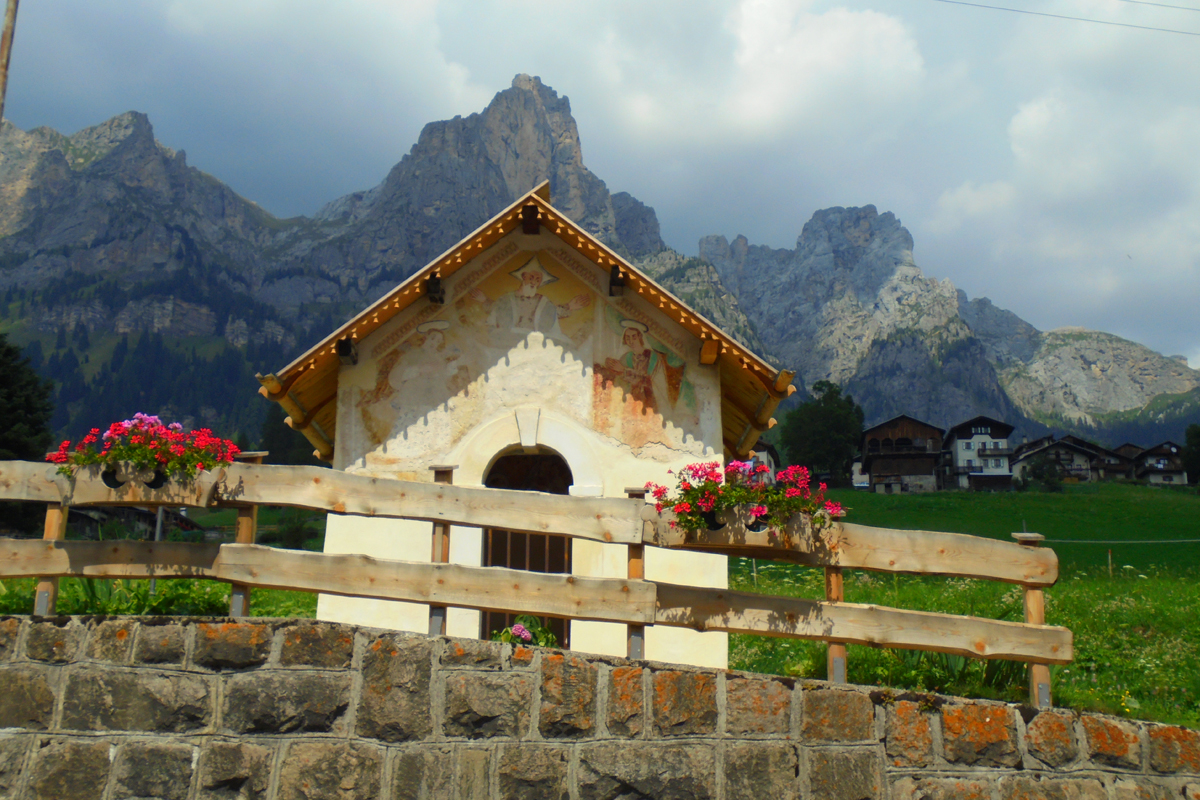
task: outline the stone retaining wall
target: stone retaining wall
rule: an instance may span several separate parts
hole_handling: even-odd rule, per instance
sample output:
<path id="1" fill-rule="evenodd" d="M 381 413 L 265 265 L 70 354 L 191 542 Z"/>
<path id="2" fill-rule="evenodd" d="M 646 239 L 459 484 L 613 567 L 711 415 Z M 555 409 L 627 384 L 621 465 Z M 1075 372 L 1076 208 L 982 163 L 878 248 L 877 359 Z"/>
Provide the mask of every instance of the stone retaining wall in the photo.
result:
<path id="1" fill-rule="evenodd" d="M 838 800 L 939 798 L 1200 799 L 1200 734 L 1187 729 L 1095 715 L 937 696 L 908 694 L 465 640 L 434 638 L 304 620 L 227 620 L 166 618 L 7 618 L 0 623 L 0 798 L 84 798 L 421 800 L 425 798 L 681 798 L 834 798 Z"/>

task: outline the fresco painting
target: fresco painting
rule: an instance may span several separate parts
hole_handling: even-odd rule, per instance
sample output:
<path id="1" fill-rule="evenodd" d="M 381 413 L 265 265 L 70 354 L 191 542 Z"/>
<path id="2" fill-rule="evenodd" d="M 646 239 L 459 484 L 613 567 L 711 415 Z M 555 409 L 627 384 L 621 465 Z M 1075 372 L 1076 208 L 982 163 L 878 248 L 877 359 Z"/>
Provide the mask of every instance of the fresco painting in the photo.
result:
<path id="1" fill-rule="evenodd" d="M 687 435 L 700 436 L 700 415 L 697 396 L 685 357 L 652 328 L 632 307 L 619 307 L 601 298 L 574 270 L 548 252 L 525 252 L 478 272 L 463 274 L 449 289 L 453 298 L 444 308 L 428 309 L 397 327 L 378 348 L 373 375 L 361 374 L 358 380 L 371 383 L 350 390 L 365 451 L 376 464 L 392 461 L 385 444 L 399 436 L 414 444 L 411 436 L 425 436 L 430 414 L 441 408 L 451 412 L 439 425 L 438 447 L 444 449 L 516 397 L 536 395 L 535 402 L 568 413 L 561 400 L 579 397 L 579 389 L 563 382 L 587 381 L 586 370 L 591 368 L 590 406 L 575 407 L 580 422 L 638 451 L 650 444 L 677 450 Z M 539 345 L 557 351 L 541 383 L 526 379 L 520 393 L 504 384 L 516 379 L 493 371 L 510 363 L 514 347 Z M 581 368 L 576 372 L 561 368 L 564 356 Z"/>
<path id="2" fill-rule="evenodd" d="M 548 269 L 537 256 L 517 255 L 458 296 L 432 318 L 417 324 L 412 333 L 379 355 L 372 386 L 356 390 L 354 403 L 368 448 L 373 450 L 419 421 L 423 417 L 453 400 L 454 418 L 448 440 L 441 444 L 450 444 L 479 422 L 478 388 L 471 386 L 535 330 L 549 341 L 575 353 L 582 363 L 591 363 L 594 293 L 560 264 Z"/>
<path id="3" fill-rule="evenodd" d="M 669 425 L 695 435 L 699 431 L 700 420 L 695 387 L 688 377 L 686 359 L 652 334 L 647 323 L 622 316 L 617 309 L 608 308 L 605 316 L 606 352 L 615 353 L 597 361 L 593 367 L 594 390 L 593 395 L 594 425 L 597 430 L 607 433 L 636 449 L 651 443 L 675 445 L 670 436 Z"/>

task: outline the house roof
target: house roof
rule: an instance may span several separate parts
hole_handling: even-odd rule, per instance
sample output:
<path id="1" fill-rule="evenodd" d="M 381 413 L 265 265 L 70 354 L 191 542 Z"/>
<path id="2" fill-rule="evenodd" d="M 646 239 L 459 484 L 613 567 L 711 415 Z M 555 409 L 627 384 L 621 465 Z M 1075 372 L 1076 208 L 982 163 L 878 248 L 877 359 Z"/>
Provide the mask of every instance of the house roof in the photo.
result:
<path id="1" fill-rule="evenodd" d="M 931 429 L 937 432 L 938 436 L 944 436 L 944 430 L 936 426 L 905 414 L 901 414 L 865 429 L 863 433 L 864 437 L 874 431 L 881 429 L 901 420 L 906 420 Z"/>
<path id="2" fill-rule="evenodd" d="M 1089 461 L 1100 456 L 1096 450 L 1066 439 L 1053 440 L 1052 437 L 1045 437 L 1034 442 L 1026 449 L 1021 449 L 1015 452 L 1011 462 L 1015 464 L 1051 450 L 1058 448 L 1069 450 L 1087 457 Z"/>
<path id="3" fill-rule="evenodd" d="M 638 294 L 701 341 L 701 364 L 720 364 L 723 437 L 726 456 L 746 456 L 763 432 L 776 424 L 771 417 L 779 402 L 796 391 L 791 382 L 795 372 L 776 369 L 568 218 L 550 203 L 549 182 L 544 181 L 309 349 L 279 372 L 259 376 L 261 395 L 280 404 L 288 414 L 288 425 L 304 434 L 315 447 L 319 457 L 330 461 L 337 432 L 338 343 L 342 341 L 359 342 L 416 302 L 427 302 L 428 278 L 447 278 L 520 225 L 526 208 L 535 208 L 540 229 L 556 236 L 583 257 L 624 281 L 625 290 Z"/>
<path id="4" fill-rule="evenodd" d="M 957 437 L 961 435 L 962 431 L 976 425 L 985 423 L 994 428 L 998 427 L 1005 432 L 1001 436 L 1006 439 L 1016 428 L 1010 424 L 986 416 L 980 415 L 951 427 L 947 430 L 947 435 Z"/>

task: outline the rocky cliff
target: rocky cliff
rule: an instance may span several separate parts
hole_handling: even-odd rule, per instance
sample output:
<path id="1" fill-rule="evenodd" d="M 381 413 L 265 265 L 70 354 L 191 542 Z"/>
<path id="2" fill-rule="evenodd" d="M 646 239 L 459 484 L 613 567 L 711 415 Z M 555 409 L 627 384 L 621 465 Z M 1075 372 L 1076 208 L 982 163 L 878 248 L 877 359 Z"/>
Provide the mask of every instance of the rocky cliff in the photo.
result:
<path id="1" fill-rule="evenodd" d="M 743 237 L 710 236 L 700 241 L 700 257 L 714 265 L 721 281 L 738 299 L 768 351 L 786 365 L 794 366 L 806 385 L 829 379 L 846 387 L 864 407 L 870 424 L 903 412 L 945 426 L 981 413 L 1017 422 L 1023 417 L 1042 424 L 1101 425 L 1106 414 L 1142 408 L 1155 399 L 1167 403 L 1200 385 L 1200 374 L 1177 357 L 1169 358 L 1110 334 L 1073 329 L 1045 333 L 984 298 L 970 300 L 947 280 L 927 279 L 913 260 L 913 238 L 894 215 L 868 207 L 818 210 L 804 226 L 794 250 L 753 246 Z"/>
<path id="2" fill-rule="evenodd" d="M 543 180 L 550 180 L 553 203 L 624 256 L 667 269 L 685 259 L 664 246 L 654 210 L 626 193 L 613 194 L 584 164 L 578 131 L 568 101 L 535 77 L 520 75 L 480 113 L 426 125 L 414 146 L 376 187 L 332 201 L 310 218 L 277 219 L 209 175 L 187 165 L 185 153 L 157 143 L 147 116 L 133 111 L 69 136 L 42 127 L 26 133 L 5 122 L 0 130 L 0 292 L 4 292 L 3 323 L 18 342 L 50 356 L 42 366 L 60 385 L 58 426 L 94 407 L 83 399 L 107 369 L 88 360 L 108 357 L 116 337 L 148 331 L 174 342 L 221 339 L 232 348 L 255 348 L 241 369 L 247 381 L 256 369 L 271 369 L 409 275 Z M 707 315 L 753 342 L 753 330 L 728 293 L 711 282 L 711 268 L 697 277 L 665 276 L 669 287 L 688 294 Z M 86 331 L 87 348 L 64 340 L 59 331 Z"/>

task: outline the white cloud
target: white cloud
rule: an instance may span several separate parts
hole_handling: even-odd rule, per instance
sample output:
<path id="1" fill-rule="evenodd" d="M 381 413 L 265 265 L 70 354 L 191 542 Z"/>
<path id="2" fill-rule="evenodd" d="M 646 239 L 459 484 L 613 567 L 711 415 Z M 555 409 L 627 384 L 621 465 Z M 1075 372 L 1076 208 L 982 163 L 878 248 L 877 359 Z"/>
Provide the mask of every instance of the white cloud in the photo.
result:
<path id="1" fill-rule="evenodd" d="M 725 23 L 738 42 L 733 55 L 735 77 L 729 90 L 735 125 L 774 132 L 789 124 L 802 128 L 841 129 L 865 120 L 875 119 L 910 101 L 921 88 L 925 64 L 915 42 L 901 20 L 881 13 L 833 8 L 819 14 L 808 10 L 813 4 L 782 0 L 742 0 L 730 13 Z"/>

